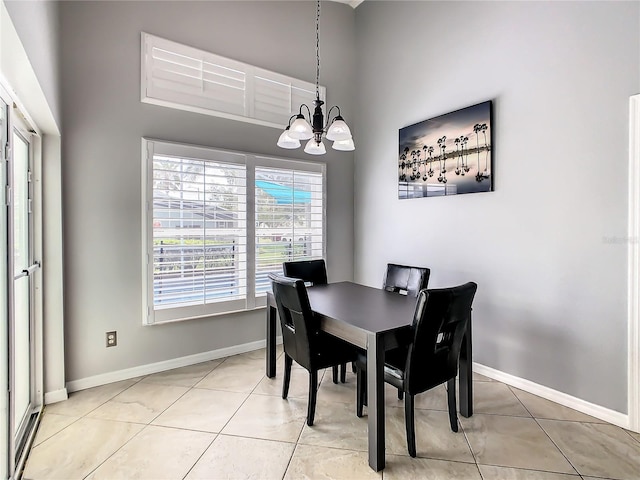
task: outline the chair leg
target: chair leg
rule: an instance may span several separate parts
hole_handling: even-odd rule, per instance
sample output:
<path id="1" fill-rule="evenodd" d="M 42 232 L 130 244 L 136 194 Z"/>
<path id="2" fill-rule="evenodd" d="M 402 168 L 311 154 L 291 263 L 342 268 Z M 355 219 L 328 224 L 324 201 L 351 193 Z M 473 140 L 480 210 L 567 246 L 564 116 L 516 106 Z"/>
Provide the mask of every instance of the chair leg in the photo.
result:
<path id="1" fill-rule="evenodd" d="M 342 383 L 346 383 L 346 364 L 341 364 L 340 367 L 340 382 Z"/>
<path id="2" fill-rule="evenodd" d="M 451 428 L 454 433 L 458 431 L 456 396 L 456 378 L 454 377 L 448 381 L 447 386 L 448 398 L 448 402 L 449 416 Z"/>
<path id="3" fill-rule="evenodd" d="M 333 366 L 332 369 L 332 379 L 334 384 L 338 384 L 338 366 Z"/>
<path id="4" fill-rule="evenodd" d="M 416 457 L 416 440 L 415 435 L 414 412 L 414 396 L 408 393 L 407 393 L 405 397 L 405 419 L 407 440 L 408 450 L 411 457 Z"/>
<path id="5" fill-rule="evenodd" d="M 309 374 L 309 395 L 308 404 L 307 425 L 312 426 L 314 422 L 314 418 L 316 405 L 317 391 L 317 371 L 311 371 Z"/>
<path id="6" fill-rule="evenodd" d="M 356 400 L 357 404 L 356 413 L 357 417 L 362 417 L 363 415 L 364 395 L 366 391 L 366 372 L 362 369 L 357 369 L 356 374 Z"/>
<path id="7" fill-rule="evenodd" d="M 355 362 L 351 362 L 352 373 L 357 373 L 356 363 Z"/>
<path id="8" fill-rule="evenodd" d="M 282 399 L 287 399 L 290 381 L 292 362 L 292 358 L 285 353 L 285 364 L 283 382 Z"/>
<path id="9" fill-rule="evenodd" d="M 397 392 L 398 398 L 399 400 L 403 400 L 403 395 L 404 397 L 403 393 L 404 393 L 402 389 L 398 388 Z"/>

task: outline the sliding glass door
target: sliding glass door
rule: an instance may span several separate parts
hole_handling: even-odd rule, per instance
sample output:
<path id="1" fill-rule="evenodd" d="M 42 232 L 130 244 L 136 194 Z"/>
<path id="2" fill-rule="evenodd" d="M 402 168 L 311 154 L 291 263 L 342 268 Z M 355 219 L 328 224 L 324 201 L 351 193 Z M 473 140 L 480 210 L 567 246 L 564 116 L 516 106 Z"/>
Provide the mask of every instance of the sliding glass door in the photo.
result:
<path id="1" fill-rule="evenodd" d="M 11 340 L 12 380 L 13 388 L 11 394 L 13 416 L 12 420 L 14 440 L 17 450 L 21 447 L 33 408 L 32 400 L 33 374 L 32 368 L 33 352 L 31 347 L 33 343 L 33 274 L 38 266 L 34 261 L 32 253 L 31 188 L 31 165 L 30 144 L 26 137 L 15 128 L 12 134 L 12 174 L 11 181 L 12 203 L 11 227 L 13 236 L 13 303 Z"/>
<path id="2" fill-rule="evenodd" d="M 2 324 L 0 335 L 2 358 L 0 366 L 8 375 L 0 376 L 1 387 L 7 394 L 0 394 L 9 399 L 4 409 L 3 432 L 7 432 L 5 449 L 8 454 L 8 464 L 0 468 L 11 477 L 19 474 L 29 442 L 33 435 L 41 408 L 41 388 L 36 385 L 36 379 L 41 382 L 41 374 L 36 359 L 41 359 L 36 349 L 41 349 L 41 342 L 36 340 L 36 329 L 38 297 L 35 282 L 39 282 L 40 266 L 34 255 L 34 226 L 33 149 L 35 137 L 22 115 L 0 88 L 0 109 L 3 182 L 4 199 L 2 217 L 2 240 L 6 245 L 6 258 L 0 266 L 4 273 L 1 285 L 6 307 L 1 314 L 7 319 Z"/>

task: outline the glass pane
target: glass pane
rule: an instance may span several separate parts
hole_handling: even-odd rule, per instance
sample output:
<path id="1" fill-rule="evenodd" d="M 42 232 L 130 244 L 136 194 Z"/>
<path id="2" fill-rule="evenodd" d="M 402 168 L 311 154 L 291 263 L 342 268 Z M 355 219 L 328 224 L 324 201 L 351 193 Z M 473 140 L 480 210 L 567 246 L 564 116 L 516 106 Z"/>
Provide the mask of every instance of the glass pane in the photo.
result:
<path id="1" fill-rule="evenodd" d="M 14 250 L 14 276 L 20 273 L 30 265 L 29 248 L 29 204 L 28 179 L 29 157 L 28 145 L 22 137 L 14 133 L 13 138 L 13 180 L 12 184 L 13 200 L 12 198 L 14 215 L 13 220 Z"/>
<path id="2" fill-rule="evenodd" d="M 22 277 L 14 280 L 14 330 L 13 334 L 14 396 L 14 434 L 18 433 L 30 405 L 30 277 Z M 29 162 L 29 144 L 18 134 L 14 132 L 13 137 L 12 162 L 13 166 L 12 188 L 14 259 L 14 274 L 18 275 L 30 265 L 29 198 L 29 184 L 28 180 Z"/>
<path id="3" fill-rule="evenodd" d="M 30 344 L 29 340 L 30 334 L 29 322 L 30 316 L 30 298 L 29 277 L 22 277 L 14 282 L 14 308 L 15 320 L 14 343 L 15 347 L 13 353 L 14 361 L 15 383 L 14 387 L 15 395 L 14 423 L 15 429 L 14 434 L 17 434 L 30 404 Z"/>

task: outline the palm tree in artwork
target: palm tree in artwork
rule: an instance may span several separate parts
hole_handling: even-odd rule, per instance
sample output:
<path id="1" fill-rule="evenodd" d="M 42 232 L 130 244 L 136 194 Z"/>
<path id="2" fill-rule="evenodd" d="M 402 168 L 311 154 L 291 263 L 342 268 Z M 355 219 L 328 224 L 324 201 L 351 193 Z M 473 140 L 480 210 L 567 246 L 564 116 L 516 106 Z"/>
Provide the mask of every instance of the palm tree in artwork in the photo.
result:
<path id="1" fill-rule="evenodd" d="M 481 132 L 483 133 L 486 151 L 485 152 L 485 167 L 482 176 L 487 179 L 489 175 L 488 170 L 488 159 L 489 155 L 490 147 L 487 142 L 486 132 L 488 129 L 487 123 L 483 123 L 481 126 Z"/>
<path id="2" fill-rule="evenodd" d="M 409 164 L 407 159 L 409 152 L 409 148 L 405 147 L 403 151 L 403 154 L 400 156 L 402 172 L 400 176 L 400 181 L 406 181 L 407 176 L 405 172 L 405 168 L 409 169 L 408 168 Z"/>
<path id="3" fill-rule="evenodd" d="M 454 143 L 456 147 L 456 167 L 455 171 L 456 175 L 460 175 L 461 170 L 460 167 L 461 160 L 460 145 L 460 138 L 458 137 L 454 139 Z"/>
<path id="4" fill-rule="evenodd" d="M 468 154 L 465 155 L 464 151 L 467 143 L 469 139 L 466 135 L 463 135 L 459 138 L 461 139 L 463 155 L 462 153 L 463 160 L 462 161 L 463 165 L 463 169 L 462 174 L 463 175 L 467 172 L 469 172 L 468 159 Z"/>
<path id="5" fill-rule="evenodd" d="M 445 153 L 446 147 L 445 143 L 446 141 L 446 135 L 437 140 L 438 145 L 441 151 L 441 155 L 440 174 L 437 180 L 442 183 L 447 183 L 446 174 L 446 151 Z"/>
<path id="6" fill-rule="evenodd" d="M 427 173 L 429 177 L 432 177 L 434 173 L 432 166 L 433 159 L 432 155 L 434 151 L 434 147 L 425 145 L 423 148 L 425 152 L 425 166 L 427 162 L 426 156 L 428 155 L 429 170 L 425 173 L 425 177 L 426 177 Z M 423 178 L 424 181 L 428 180 L 426 179 L 428 178 Z"/>
<path id="7" fill-rule="evenodd" d="M 412 172 L 410 176 L 410 180 L 415 180 L 416 176 L 415 177 L 416 167 L 416 150 L 412 150 L 414 151 L 411 151 L 411 157 L 412 159 L 411 164 L 412 168 Z"/>
<path id="8" fill-rule="evenodd" d="M 427 155 L 429 154 L 428 149 L 430 148 L 426 145 L 423 146 L 424 158 L 423 163 L 425 167 L 424 170 L 424 174 L 422 178 L 423 181 L 428 181 L 426 180 L 430 177 L 429 176 L 427 169 L 427 165 L 428 163 L 430 168 L 430 154 L 428 159 Z"/>
<path id="9" fill-rule="evenodd" d="M 477 182 L 482 182 L 483 178 L 480 172 L 480 157 L 479 138 L 479 134 L 482 130 L 482 125 L 478 124 L 475 124 L 473 128 L 474 133 L 476 134 L 477 154 L 477 173 L 475 177 L 475 178 Z"/>

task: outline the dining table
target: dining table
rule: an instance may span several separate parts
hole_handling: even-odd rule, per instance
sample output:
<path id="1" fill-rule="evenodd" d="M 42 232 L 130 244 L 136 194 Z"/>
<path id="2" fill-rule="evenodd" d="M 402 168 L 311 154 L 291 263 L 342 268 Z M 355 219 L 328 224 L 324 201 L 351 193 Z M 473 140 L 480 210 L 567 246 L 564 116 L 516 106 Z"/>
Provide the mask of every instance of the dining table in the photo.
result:
<path id="1" fill-rule="evenodd" d="M 410 331 L 416 305 L 417 298 L 346 281 L 308 287 L 307 291 L 311 308 L 320 320 L 320 329 L 366 351 L 367 364 L 368 458 L 370 467 L 376 472 L 385 468 L 385 432 L 384 375 L 385 352 L 398 346 Z M 473 414 L 472 351 L 471 319 L 469 320 L 460 353 L 459 368 L 459 397 L 461 416 L 468 417 Z M 277 305 L 273 293 L 267 292 L 266 337 L 266 375 L 272 379 L 276 374 Z"/>

